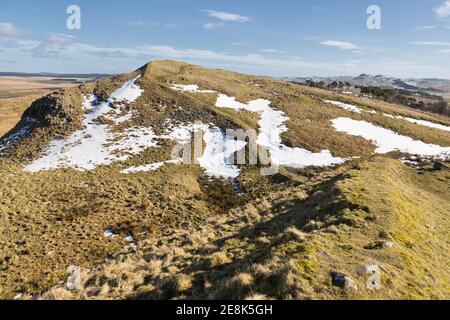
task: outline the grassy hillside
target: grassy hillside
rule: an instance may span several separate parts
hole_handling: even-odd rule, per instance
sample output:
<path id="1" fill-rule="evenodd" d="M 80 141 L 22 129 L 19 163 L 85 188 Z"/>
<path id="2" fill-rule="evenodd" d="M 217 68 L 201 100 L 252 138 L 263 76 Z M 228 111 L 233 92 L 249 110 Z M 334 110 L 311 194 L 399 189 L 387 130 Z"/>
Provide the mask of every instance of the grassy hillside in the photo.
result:
<path id="1" fill-rule="evenodd" d="M 75 294 L 61 288 L 52 289 L 44 297 L 62 298 L 142 299 L 193 298 L 236 299 L 255 298 L 286 299 L 446 299 L 450 294 L 446 269 L 450 260 L 444 253 L 448 251 L 448 234 L 447 215 L 450 209 L 447 197 L 450 173 L 435 172 L 425 168 L 419 171 L 407 167 L 394 160 L 375 157 L 348 170 L 344 170 L 331 177 L 323 177 L 299 187 L 286 186 L 278 191 L 271 192 L 266 198 L 250 201 L 240 210 L 230 210 L 227 214 L 213 216 L 193 232 L 182 229 L 175 230 L 173 234 L 144 243 L 138 247 L 120 252 L 98 268 L 83 274 L 84 288 Z M 363 264 L 378 265 L 381 269 L 382 289 L 369 291 L 366 286 L 367 276 L 358 275 L 357 267 Z M 341 273 L 354 279 L 358 286 L 357 290 L 342 290 L 331 285 L 333 273 Z M 388 242 L 395 244 L 392 248 L 379 245 Z M 425 202 L 419 199 L 430 199 Z"/>
<path id="2" fill-rule="evenodd" d="M 450 125 L 449 119 L 377 101 L 358 99 L 280 81 L 219 70 L 212 70 L 173 61 L 153 62 L 134 72 L 59 92 L 37 101 L 25 113 L 45 119 L 26 137 L 0 157 L 0 298 L 12 298 L 18 294 L 23 298 L 64 299 L 165 299 L 173 298 L 270 299 L 401 299 L 448 299 L 450 295 L 448 281 L 448 229 L 450 171 L 446 165 L 435 166 L 429 160 L 414 168 L 398 161 L 401 154 L 374 155 L 375 145 L 370 141 L 335 131 L 330 120 L 341 116 L 366 121 L 428 143 L 450 147 L 450 132 L 427 127 L 369 112 L 354 113 L 323 103 L 325 98 L 354 104 L 365 110 L 372 110 Z M 139 73 L 143 75 L 137 82 L 144 94 L 128 106 L 137 114 L 129 121 L 114 128 L 119 131 L 138 126 L 152 127 L 157 134 L 162 134 L 166 119 L 186 123 L 198 120 L 225 128 L 258 128 L 258 116 L 253 113 L 215 108 L 216 94 L 185 93 L 172 90 L 171 84 L 194 84 L 232 96 L 243 102 L 261 98 L 270 99 L 273 107 L 285 112 L 290 119 L 282 138 L 286 145 L 300 147 L 316 152 L 327 149 L 334 155 L 352 159 L 337 167 L 293 169 L 284 167 L 276 176 L 260 176 L 259 166 L 244 166 L 236 181 L 212 179 L 198 165 L 167 165 L 158 170 L 124 175 L 121 170 L 128 167 L 163 161 L 169 158 L 174 143 L 166 141 L 124 161 L 99 167 L 91 171 L 78 171 L 68 168 L 32 173 L 23 170 L 24 165 L 37 158 L 52 139 L 66 137 L 81 127 L 82 96 L 92 92 L 105 101 L 114 91 Z M 381 288 L 373 290 L 366 287 L 368 275 L 357 272 L 362 265 L 377 265 L 381 271 Z M 65 286 L 69 266 L 81 267 L 82 289 L 70 292 Z M 350 277 L 358 289 L 341 289 L 333 281 L 337 275 Z M 104 230 L 113 229 L 117 237 L 104 237 Z M 130 244 L 123 239 L 131 235 L 137 242 Z"/>
<path id="3" fill-rule="evenodd" d="M 41 95 L 32 95 L 23 97 L 15 98 L 0 98 L 0 136 L 4 135 L 16 125 L 19 121 L 23 113 L 31 104 L 34 100 L 38 99 Z"/>

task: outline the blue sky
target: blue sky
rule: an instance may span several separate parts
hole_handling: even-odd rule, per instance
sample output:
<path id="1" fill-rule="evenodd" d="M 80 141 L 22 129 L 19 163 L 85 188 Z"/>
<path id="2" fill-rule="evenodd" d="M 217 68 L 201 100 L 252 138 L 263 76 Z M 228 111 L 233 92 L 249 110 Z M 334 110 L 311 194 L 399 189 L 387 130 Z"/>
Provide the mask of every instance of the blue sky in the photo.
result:
<path id="1" fill-rule="evenodd" d="M 401 77 L 431 77 L 450 78 L 450 0 L 297 0 L 132 0 L 122 1 L 46 0 L 40 1 L 0 0 L 0 71 L 41 72 L 93 72 L 116 73 L 130 71 L 153 59 L 176 59 L 212 67 L 225 68 L 247 73 L 281 76 L 287 76 L 383 74 Z M 66 10 L 69 5 L 77 5 L 81 10 L 81 30 L 69 30 L 66 26 L 67 15 Z M 377 5 L 381 10 L 381 30 L 367 29 L 368 5 Z"/>

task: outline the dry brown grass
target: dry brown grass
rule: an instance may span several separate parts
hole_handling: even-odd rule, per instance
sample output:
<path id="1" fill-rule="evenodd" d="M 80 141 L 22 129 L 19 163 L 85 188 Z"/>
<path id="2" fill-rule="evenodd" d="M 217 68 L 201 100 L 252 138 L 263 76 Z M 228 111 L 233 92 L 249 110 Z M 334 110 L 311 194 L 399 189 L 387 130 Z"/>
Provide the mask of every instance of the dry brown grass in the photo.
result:
<path id="1" fill-rule="evenodd" d="M 42 95 L 62 88 L 66 88 L 71 87 L 77 85 L 75 79 L 60 79 L 52 77 L 46 77 L 26 76 L 22 77 L 10 76 L 0 76 L 0 98 L 17 97 L 31 95 L 35 94 Z M 85 79 L 88 80 L 93 80 L 91 79 Z"/>
<path id="2" fill-rule="evenodd" d="M 19 121 L 24 111 L 30 106 L 32 102 L 42 96 L 39 94 L 27 96 L 14 98 L 0 98 L 0 138 L 4 135 L 14 127 Z"/>
<path id="3" fill-rule="evenodd" d="M 53 300 L 58 301 L 69 300 L 73 300 L 75 299 L 75 295 L 70 291 L 66 289 L 62 288 L 53 288 L 40 297 L 41 300 Z"/>
<path id="4" fill-rule="evenodd" d="M 145 277 L 149 282 L 137 289 L 140 297 L 153 298 L 182 298 L 247 299 L 356 299 L 443 298 L 449 295 L 445 267 L 448 262 L 441 254 L 446 246 L 444 238 L 438 236 L 446 233 L 444 217 L 449 205 L 443 198 L 445 193 L 442 187 L 449 178 L 448 173 L 425 171 L 420 175 L 415 171 L 393 160 L 378 158 L 350 172 L 347 178 L 317 185 L 320 191 L 311 192 L 309 197 L 286 212 L 280 211 L 262 225 L 236 224 L 235 217 L 229 215 L 210 242 L 217 243 L 222 251 L 211 252 L 202 250 L 206 245 L 198 241 L 185 248 L 183 255 L 162 246 L 153 249 L 154 254 L 164 254 L 159 276 Z M 382 267 L 383 287 L 379 290 L 370 290 L 365 287 L 366 278 L 356 273 L 356 267 L 362 263 L 377 264 Z M 333 271 L 349 275 L 358 283 L 358 290 L 346 291 L 332 286 L 330 278 Z M 364 245 L 387 233 L 397 243 L 396 247 L 377 250 L 365 250 Z M 269 242 L 259 244 L 243 230 L 250 228 L 264 230 Z M 418 193 L 421 199 L 430 197 L 434 200 L 426 205 L 409 197 Z M 344 198 L 326 198 L 340 189 Z M 316 229 L 307 229 L 313 216 L 315 220 Z M 105 297 L 119 297 L 115 293 L 105 293 Z M 211 234 L 206 227 L 198 233 Z M 379 198 L 373 197 L 374 194 L 387 194 Z M 169 242 L 177 242 L 176 237 L 170 237 Z M 127 281 L 135 286 L 139 281 Z M 290 226 L 282 231 L 284 225 Z M 212 269 L 210 263 L 215 261 Z"/>
<path id="5" fill-rule="evenodd" d="M 230 263 L 232 261 L 228 256 L 226 252 L 217 252 L 212 255 L 211 254 L 210 260 L 209 258 L 211 268 L 215 268 L 223 266 Z"/>

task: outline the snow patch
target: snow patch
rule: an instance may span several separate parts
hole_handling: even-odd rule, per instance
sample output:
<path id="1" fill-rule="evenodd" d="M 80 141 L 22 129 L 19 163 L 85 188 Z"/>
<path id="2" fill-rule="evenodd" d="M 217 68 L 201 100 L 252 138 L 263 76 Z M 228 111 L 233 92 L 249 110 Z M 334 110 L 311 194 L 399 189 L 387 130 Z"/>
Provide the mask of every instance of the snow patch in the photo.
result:
<path id="1" fill-rule="evenodd" d="M 216 103 L 216 107 L 221 108 L 228 108 L 238 110 L 246 110 L 252 112 L 264 112 L 270 108 L 271 101 L 264 99 L 259 99 L 251 101 L 247 104 L 238 102 L 235 97 L 231 97 L 224 94 L 219 94 Z"/>
<path id="2" fill-rule="evenodd" d="M 420 166 L 420 162 L 418 160 L 414 160 L 406 158 L 401 158 L 400 161 L 404 164 L 414 167 L 418 167 Z"/>
<path id="3" fill-rule="evenodd" d="M 116 234 L 110 229 L 106 229 L 103 234 L 105 236 L 103 237 L 110 238 L 114 238 L 118 235 Z"/>
<path id="4" fill-rule="evenodd" d="M 138 154 L 147 148 L 156 146 L 155 138 L 156 137 L 151 128 L 138 127 L 130 129 L 117 133 L 111 131 L 108 125 L 99 123 L 100 118 L 104 116 L 113 119 L 118 119 L 114 116 L 118 111 L 109 105 L 113 102 L 134 102 L 143 92 L 135 83 L 139 76 L 125 83 L 125 85 L 112 94 L 110 99 L 105 102 L 99 103 L 96 97 L 92 95 L 84 100 L 83 107 L 86 113 L 83 120 L 85 128 L 74 133 L 68 138 L 64 140 L 53 140 L 44 154 L 38 159 L 29 165 L 25 167 L 25 171 L 35 172 L 60 168 L 65 167 L 72 167 L 78 170 L 93 170 L 98 166 L 111 164 L 116 161 L 123 161 L 128 159 L 132 155 Z M 119 122 L 124 119 L 119 118 Z"/>
<path id="5" fill-rule="evenodd" d="M 357 113 L 361 113 L 364 111 L 363 109 L 353 105 L 337 101 L 328 100 L 324 100 L 325 103 L 331 104 L 340 108 L 344 109 L 348 111 Z"/>
<path id="6" fill-rule="evenodd" d="M 172 124 L 170 122 L 166 122 L 167 130 L 169 133 L 165 135 L 161 136 L 161 138 L 166 139 L 176 140 L 180 143 L 189 143 L 191 139 L 191 133 L 199 131 L 207 131 L 213 125 L 211 124 L 196 123 L 186 124 Z"/>
<path id="7" fill-rule="evenodd" d="M 198 85 L 193 85 L 195 84 L 190 85 L 174 84 L 170 87 L 173 89 L 177 91 L 187 92 L 202 93 L 217 93 L 217 91 L 211 90 L 200 90 Z"/>
<path id="8" fill-rule="evenodd" d="M 247 104 L 238 102 L 235 98 L 220 94 L 216 103 L 216 107 L 223 108 L 229 108 L 237 110 L 246 110 L 252 112 L 257 112 L 261 114 L 259 125 L 260 130 L 258 137 L 257 143 L 261 146 L 268 149 L 271 155 L 272 162 L 277 165 L 284 166 L 288 166 L 296 168 L 301 168 L 309 166 L 321 166 L 336 165 L 345 162 L 345 159 L 333 157 L 330 151 L 326 150 L 319 153 L 314 153 L 308 150 L 300 148 L 293 148 L 283 145 L 281 135 L 288 130 L 284 123 L 290 119 L 283 112 L 270 107 L 271 102 L 269 100 L 261 99 L 251 101 Z"/>
<path id="9" fill-rule="evenodd" d="M 248 144 L 244 141 L 239 141 L 226 137 L 224 133 L 217 128 L 204 131 L 203 138 L 206 145 L 203 156 L 197 159 L 200 165 L 208 175 L 217 177 L 232 178 L 236 178 L 240 175 L 240 170 L 238 166 L 228 164 L 227 162 L 228 158 L 236 152 L 244 148 Z"/>
<path id="10" fill-rule="evenodd" d="M 393 119 L 398 119 L 407 121 L 412 123 L 421 125 L 450 132 L 450 127 L 444 125 L 423 120 L 419 120 L 412 118 L 400 116 L 396 116 L 386 113 L 381 113 L 386 117 Z M 360 113 L 367 112 L 373 114 L 377 114 L 377 111 L 373 110 L 369 111 L 366 111 L 363 109 L 353 105 L 337 101 L 328 100 L 324 100 L 324 102 L 331 104 L 351 112 Z"/>
<path id="11" fill-rule="evenodd" d="M 424 156 L 442 157 L 443 158 L 450 156 L 450 148 L 447 148 L 431 144 L 427 144 L 421 141 L 415 140 L 409 137 L 400 135 L 391 130 L 376 126 L 365 121 L 359 121 L 348 118 L 338 118 L 331 121 L 337 131 L 346 133 L 355 136 L 359 136 L 372 141 L 376 144 L 377 148 L 376 152 L 380 154 L 388 153 L 393 151 L 397 151 Z"/>
<path id="12" fill-rule="evenodd" d="M 203 131 L 203 140 L 205 144 L 205 148 L 202 156 L 197 159 L 200 166 L 204 169 L 206 174 L 213 177 L 232 178 L 236 178 L 240 173 L 240 167 L 227 163 L 228 158 L 233 154 L 245 147 L 247 143 L 243 141 L 236 141 L 226 137 L 226 136 L 219 128 L 215 127 L 211 128 L 211 125 L 198 123 L 192 124 L 173 126 L 170 129 L 168 134 L 158 137 L 161 139 L 166 139 L 175 140 L 181 144 L 191 143 L 191 134 L 194 132 Z M 131 167 L 121 171 L 122 173 L 127 174 L 131 173 L 155 171 L 167 164 L 181 164 L 184 159 L 175 159 L 167 161 L 139 166 Z"/>
<path id="13" fill-rule="evenodd" d="M 382 113 L 384 116 L 390 118 L 395 119 L 396 117 L 390 114 L 386 113 Z"/>
<path id="14" fill-rule="evenodd" d="M 141 77 L 140 75 L 126 82 L 125 85 L 120 88 L 113 93 L 110 98 L 110 101 L 120 101 L 133 102 L 137 100 L 142 94 L 144 92 L 136 83 L 136 81 Z"/>
<path id="15" fill-rule="evenodd" d="M 389 118 L 393 119 L 397 119 L 407 121 L 411 123 L 412 123 L 437 129 L 450 132 L 450 126 L 448 126 L 428 121 L 424 120 L 420 120 L 408 117 L 390 115 L 392 114 L 383 113 L 383 115 Z"/>
<path id="16" fill-rule="evenodd" d="M 424 126 L 450 132 L 450 126 L 446 126 L 444 125 L 431 122 L 423 120 L 419 120 L 411 118 L 405 117 L 396 117 L 405 120 L 412 123 L 418 124 Z"/>
<path id="17" fill-rule="evenodd" d="M 29 135 L 30 131 L 32 125 L 38 122 L 39 121 L 35 119 L 30 117 L 26 117 L 21 121 L 24 125 L 21 129 L 14 133 L 7 136 L 2 140 L 4 141 L 0 141 L 0 152 L 4 150 L 8 147 L 10 146 L 18 140 L 19 140 Z"/>
<path id="18" fill-rule="evenodd" d="M 122 173 L 127 174 L 141 172 L 146 172 L 155 171 L 163 167 L 164 165 L 169 164 L 180 164 L 182 163 L 182 159 L 175 159 L 177 160 L 172 160 L 156 163 L 145 165 L 132 167 L 125 169 L 121 171 Z"/>

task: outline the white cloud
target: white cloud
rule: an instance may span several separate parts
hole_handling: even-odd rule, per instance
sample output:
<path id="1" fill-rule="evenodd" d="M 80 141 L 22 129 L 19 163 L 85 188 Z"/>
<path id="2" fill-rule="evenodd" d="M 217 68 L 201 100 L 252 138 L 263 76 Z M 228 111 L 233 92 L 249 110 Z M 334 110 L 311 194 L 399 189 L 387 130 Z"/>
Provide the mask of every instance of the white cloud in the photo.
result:
<path id="1" fill-rule="evenodd" d="M 269 58 L 257 53 L 241 55 L 236 55 L 209 50 L 187 49 L 161 45 L 143 45 L 127 47 L 108 47 L 80 42 L 74 37 L 70 35 L 54 33 L 49 33 L 45 39 L 41 41 L 31 40 L 27 41 L 20 39 L 14 39 L 14 45 L 6 48 L 11 52 L 22 52 L 31 54 L 35 58 L 55 59 L 62 58 L 69 60 L 74 60 L 90 57 L 98 57 L 102 59 L 115 59 L 136 60 L 140 63 L 152 59 L 173 59 L 184 60 L 195 63 L 204 63 L 217 66 L 226 66 L 239 65 L 244 69 L 255 68 L 263 70 L 272 69 L 277 73 L 281 73 L 283 69 L 290 72 L 309 70 L 312 72 L 330 72 L 332 69 L 338 73 L 345 73 L 357 66 L 353 63 L 323 62 L 313 62 L 297 59 L 281 59 Z M 0 39 L 0 47 L 4 47 L 4 43 L 12 40 L 4 39 Z"/>
<path id="2" fill-rule="evenodd" d="M 267 67 L 286 68 L 292 70 L 292 68 L 304 69 L 337 70 L 347 70 L 356 66 L 352 64 L 340 63 L 331 63 L 309 62 L 301 60 L 283 59 L 271 59 L 258 54 L 236 55 L 232 55 L 220 53 L 209 50 L 185 49 L 178 49 L 168 46 L 146 46 L 146 47 L 139 48 L 149 56 L 153 56 L 165 58 L 180 59 L 187 59 L 201 61 L 211 61 L 223 63 L 228 62 L 249 65 Z"/>
<path id="3" fill-rule="evenodd" d="M 306 41 L 314 41 L 319 40 L 323 37 L 319 36 L 315 35 L 317 36 L 309 36 L 304 39 Z"/>
<path id="4" fill-rule="evenodd" d="M 0 60 L 0 64 L 4 65 L 17 64 L 20 62 L 17 60 L 1 59 Z"/>
<path id="5" fill-rule="evenodd" d="M 205 10 L 209 17 L 216 18 L 223 21 L 228 22 L 247 22 L 252 20 L 248 17 L 233 13 L 225 12 L 210 10 Z"/>
<path id="6" fill-rule="evenodd" d="M 39 45 L 40 42 L 38 41 L 31 40 L 19 39 L 0 38 L 0 46 L 1 50 L 6 51 L 28 51 Z"/>
<path id="7" fill-rule="evenodd" d="M 149 22 L 138 20 L 134 20 L 129 22 L 129 26 L 134 27 L 152 27 L 159 26 L 159 23 L 155 22 Z"/>
<path id="8" fill-rule="evenodd" d="M 49 33 L 46 39 L 34 47 L 30 49 L 31 52 L 34 57 L 43 58 L 49 58 L 49 59 L 61 57 L 66 48 L 70 47 L 72 45 L 77 44 L 74 36 L 70 35 L 55 33 Z"/>
<path id="9" fill-rule="evenodd" d="M 127 24 L 131 27 L 136 27 L 134 28 L 145 27 L 154 28 L 159 27 L 168 29 L 170 28 L 174 28 L 176 25 L 172 23 L 168 23 L 166 24 L 158 22 L 144 21 L 138 20 L 134 20 L 132 21 L 131 21 Z"/>
<path id="10" fill-rule="evenodd" d="M 220 28 L 224 27 L 225 24 L 220 22 L 221 23 L 207 22 L 209 23 L 205 23 L 202 27 L 207 30 L 211 30 Z"/>
<path id="11" fill-rule="evenodd" d="M 95 56 L 103 61 L 107 59 L 121 59 L 130 64 L 141 64 L 152 59 L 175 59 L 210 66 L 237 70 L 243 72 L 282 76 L 317 75 L 334 75 L 368 73 L 390 73 L 399 77 L 442 77 L 450 72 L 448 67 L 440 65 L 424 65 L 411 62 L 382 60 L 378 61 L 372 60 L 337 61 L 333 60 L 310 61 L 299 58 L 284 58 L 266 56 L 262 53 L 244 54 L 243 55 L 206 50 L 179 48 L 163 45 L 139 45 L 127 47 L 110 47 L 80 42 L 74 37 L 70 35 L 51 33 L 42 41 L 19 39 L 0 38 L 0 47 L 5 48 L 11 53 L 18 52 L 27 53 L 36 58 L 54 59 L 59 58 L 72 61 L 80 59 L 93 60 Z"/>
<path id="12" fill-rule="evenodd" d="M 415 45 L 432 46 L 450 46 L 450 42 L 446 42 L 432 41 L 413 41 L 415 42 L 411 42 L 411 44 Z"/>
<path id="13" fill-rule="evenodd" d="M 27 34 L 27 32 L 18 28 L 11 23 L 7 22 L 0 22 L 0 36 L 9 37 L 19 37 Z"/>
<path id="14" fill-rule="evenodd" d="M 443 4 L 435 9 L 436 14 L 441 18 L 445 18 L 450 16 L 450 0 L 446 0 Z"/>
<path id="15" fill-rule="evenodd" d="M 281 51 L 276 49 L 265 49 L 261 50 L 262 52 L 267 53 L 276 53 L 283 54 L 287 53 L 285 51 Z"/>
<path id="16" fill-rule="evenodd" d="M 60 44 L 65 44 L 72 43 L 74 40 L 75 42 L 75 36 L 71 35 L 64 34 L 58 33 L 48 33 L 48 37 L 47 40 L 49 43 Z"/>
<path id="17" fill-rule="evenodd" d="M 249 41 L 242 40 L 244 41 L 239 41 L 230 43 L 230 45 L 235 46 L 250 46 L 252 43 Z"/>
<path id="18" fill-rule="evenodd" d="M 57 52 L 59 57 L 63 57 L 67 59 L 73 59 L 98 57 L 102 59 L 115 59 L 134 60 L 141 64 L 152 59 L 169 59 L 182 60 L 207 66 L 231 69 L 243 72 L 282 76 L 317 75 L 328 76 L 333 75 L 371 73 L 384 73 L 399 77 L 448 77 L 450 70 L 446 65 L 428 65 L 410 61 L 388 59 L 343 61 L 339 62 L 333 61 L 320 62 L 304 60 L 300 58 L 270 58 L 260 54 L 250 54 L 240 55 L 223 53 L 209 50 L 178 48 L 162 45 L 145 45 L 125 48 L 121 47 L 105 47 L 73 41 L 65 46 L 58 46 L 52 45 L 53 52 Z"/>
<path id="19" fill-rule="evenodd" d="M 414 28 L 415 31 L 423 31 L 436 29 L 436 26 L 422 26 Z"/>
<path id="20" fill-rule="evenodd" d="M 355 50 L 364 49 L 358 46 L 354 44 L 349 42 L 345 42 L 333 40 L 326 40 L 321 42 L 319 42 L 323 45 L 330 46 L 338 48 L 342 50 Z"/>

